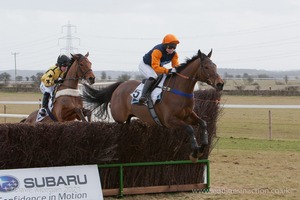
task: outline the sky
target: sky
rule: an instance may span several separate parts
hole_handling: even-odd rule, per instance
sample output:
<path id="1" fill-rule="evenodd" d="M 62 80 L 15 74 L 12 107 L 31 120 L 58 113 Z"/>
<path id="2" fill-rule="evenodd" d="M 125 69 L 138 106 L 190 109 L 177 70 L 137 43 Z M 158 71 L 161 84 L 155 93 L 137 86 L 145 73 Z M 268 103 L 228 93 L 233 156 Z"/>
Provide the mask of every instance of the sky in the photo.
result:
<path id="1" fill-rule="evenodd" d="M 275 70 L 280 71 L 300 69 L 300 0 L 216 0 L 212 1 L 202 0 L 153 0 L 149 1 L 139 0 L 53 0 L 49 1 L 37 0 L 26 1 L 22 0 L 0 1 L 0 70 L 40 70 L 45 71 L 56 63 L 58 55 L 66 53 L 67 42 L 73 47 L 73 53 L 90 54 L 89 58 L 95 71 L 109 70 L 124 71 L 138 71 L 138 65 L 144 55 L 155 45 L 160 43 L 166 34 L 171 33 L 177 36 L 180 42 L 176 49 L 181 63 L 196 54 L 199 48 L 206 55 L 213 48 L 212 60 L 219 68 Z"/>

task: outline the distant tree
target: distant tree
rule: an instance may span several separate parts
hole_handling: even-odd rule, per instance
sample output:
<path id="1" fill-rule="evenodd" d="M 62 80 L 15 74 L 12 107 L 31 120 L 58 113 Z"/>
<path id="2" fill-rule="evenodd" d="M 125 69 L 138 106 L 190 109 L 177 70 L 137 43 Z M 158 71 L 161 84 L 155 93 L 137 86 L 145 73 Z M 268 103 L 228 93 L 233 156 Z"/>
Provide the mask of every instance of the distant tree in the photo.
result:
<path id="1" fill-rule="evenodd" d="M 270 78 L 268 75 L 264 74 L 258 74 L 258 78 Z"/>
<path id="2" fill-rule="evenodd" d="M 121 81 L 126 81 L 130 79 L 132 77 L 130 75 L 125 73 L 126 74 L 123 74 L 117 77 L 119 78 L 116 80 Z"/>
<path id="3" fill-rule="evenodd" d="M 246 79 L 250 76 L 249 75 L 248 73 L 244 73 L 243 76 L 244 79 Z"/>
<path id="4" fill-rule="evenodd" d="M 36 75 L 36 79 L 35 82 L 39 84 L 40 84 L 41 80 L 41 76 L 42 77 L 44 73 L 40 72 L 39 71 Z"/>
<path id="5" fill-rule="evenodd" d="M 285 84 L 288 84 L 288 76 L 286 74 L 284 77 Z"/>
<path id="6" fill-rule="evenodd" d="M 101 80 L 106 80 L 107 78 L 106 72 L 102 71 L 104 72 L 101 72 Z"/>
<path id="7" fill-rule="evenodd" d="M 254 79 L 250 76 L 246 79 L 249 84 L 253 83 L 254 81 Z"/>
<path id="8" fill-rule="evenodd" d="M 42 78 L 43 74 L 44 73 L 40 72 L 35 75 L 37 76 L 32 75 L 30 78 L 32 82 L 33 81 L 35 85 L 39 85 L 41 81 L 41 76 Z"/>
<path id="9" fill-rule="evenodd" d="M 113 78 L 110 76 L 108 76 L 108 80 L 111 80 Z"/>
<path id="10" fill-rule="evenodd" d="M 246 73 L 244 73 L 243 76 L 243 80 L 246 84 L 250 84 L 254 81 L 253 77 Z"/>
<path id="11" fill-rule="evenodd" d="M 37 78 L 37 77 L 33 75 L 30 77 L 31 81 L 32 81 L 36 82 Z"/>
<path id="12" fill-rule="evenodd" d="M 0 81 L 4 81 L 5 84 L 7 84 L 7 82 L 11 80 L 10 76 L 11 78 L 11 75 L 5 72 L 3 73 L 1 73 L 0 76 Z"/>
<path id="13" fill-rule="evenodd" d="M 26 81 L 29 81 L 29 77 L 25 77 Z"/>
<path id="14" fill-rule="evenodd" d="M 16 76 L 16 81 L 22 81 L 23 80 L 23 76 Z"/>
<path id="15" fill-rule="evenodd" d="M 242 78 L 242 76 L 241 75 L 237 75 L 234 77 L 238 78 Z"/>
<path id="16" fill-rule="evenodd" d="M 235 76 L 228 74 L 226 71 L 224 74 L 225 79 L 226 78 L 233 78 Z"/>

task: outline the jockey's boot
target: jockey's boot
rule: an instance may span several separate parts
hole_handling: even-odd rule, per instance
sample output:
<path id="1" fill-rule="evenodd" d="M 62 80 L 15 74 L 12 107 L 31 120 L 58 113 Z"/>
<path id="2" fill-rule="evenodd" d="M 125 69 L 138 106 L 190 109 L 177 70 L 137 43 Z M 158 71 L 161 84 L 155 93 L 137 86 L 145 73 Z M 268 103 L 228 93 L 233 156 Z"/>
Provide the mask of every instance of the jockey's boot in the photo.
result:
<path id="1" fill-rule="evenodd" d="M 47 112 L 46 109 L 48 108 L 48 104 L 50 95 L 50 93 L 45 92 L 43 95 L 42 108 L 39 113 L 41 116 L 45 116 Z"/>
<path id="2" fill-rule="evenodd" d="M 154 78 L 151 77 L 145 81 L 144 86 L 142 92 L 142 94 L 139 100 L 139 104 L 144 104 L 147 100 L 148 94 L 149 96 L 150 91 L 149 91 L 156 81 Z"/>

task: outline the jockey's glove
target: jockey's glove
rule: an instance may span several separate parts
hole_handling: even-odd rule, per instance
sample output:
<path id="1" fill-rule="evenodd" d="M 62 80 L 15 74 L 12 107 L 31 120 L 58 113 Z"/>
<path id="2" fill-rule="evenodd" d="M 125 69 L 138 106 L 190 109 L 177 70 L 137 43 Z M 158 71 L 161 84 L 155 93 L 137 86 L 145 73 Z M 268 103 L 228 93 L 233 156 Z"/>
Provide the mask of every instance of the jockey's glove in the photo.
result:
<path id="1" fill-rule="evenodd" d="M 65 81 L 60 77 L 56 80 L 54 80 L 54 83 L 57 83 L 55 84 L 59 83 L 63 83 Z"/>
<path id="2" fill-rule="evenodd" d="M 169 68 L 168 74 L 173 74 L 177 72 L 176 68 L 171 68 L 170 70 Z"/>

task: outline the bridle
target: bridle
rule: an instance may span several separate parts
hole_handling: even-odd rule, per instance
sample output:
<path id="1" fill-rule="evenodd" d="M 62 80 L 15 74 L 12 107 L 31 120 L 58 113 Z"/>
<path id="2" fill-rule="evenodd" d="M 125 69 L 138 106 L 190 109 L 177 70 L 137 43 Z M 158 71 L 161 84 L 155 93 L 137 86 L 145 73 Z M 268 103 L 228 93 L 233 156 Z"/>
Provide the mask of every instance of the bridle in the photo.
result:
<path id="1" fill-rule="evenodd" d="M 207 79 L 206 82 L 207 84 L 211 85 L 213 84 L 211 80 L 210 79 L 210 74 L 206 72 L 205 71 L 205 70 L 202 63 L 203 62 L 200 58 L 199 56 L 200 62 L 200 68 L 202 71 L 202 73 L 206 74 Z M 201 81 L 200 78 L 195 78 L 196 75 L 195 75 L 192 77 L 186 76 L 177 72 L 176 71 L 176 75 L 178 75 L 178 76 L 187 80 L 195 81 L 198 82 L 196 81 Z"/>
<path id="2" fill-rule="evenodd" d="M 86 58 L 85 56 L 81 56 L 80 58 L 74 61 L 74 62 L 77 61 L 76 77 L 67 78 L 63 79 L 66 81 L 67 80 L 80 80 L 84 79 L 84 80 L 87 78 L 85 77 L 88 72 L 92 71 L 92 69 L 88 69 L 84 72 L 81 67 L 83 66 L 80 65 L 80 61 L 83 59 L 87 59 Z M 81 77 L 77 77 L 78 71 L 79 70 L 82 75 Z"/>

